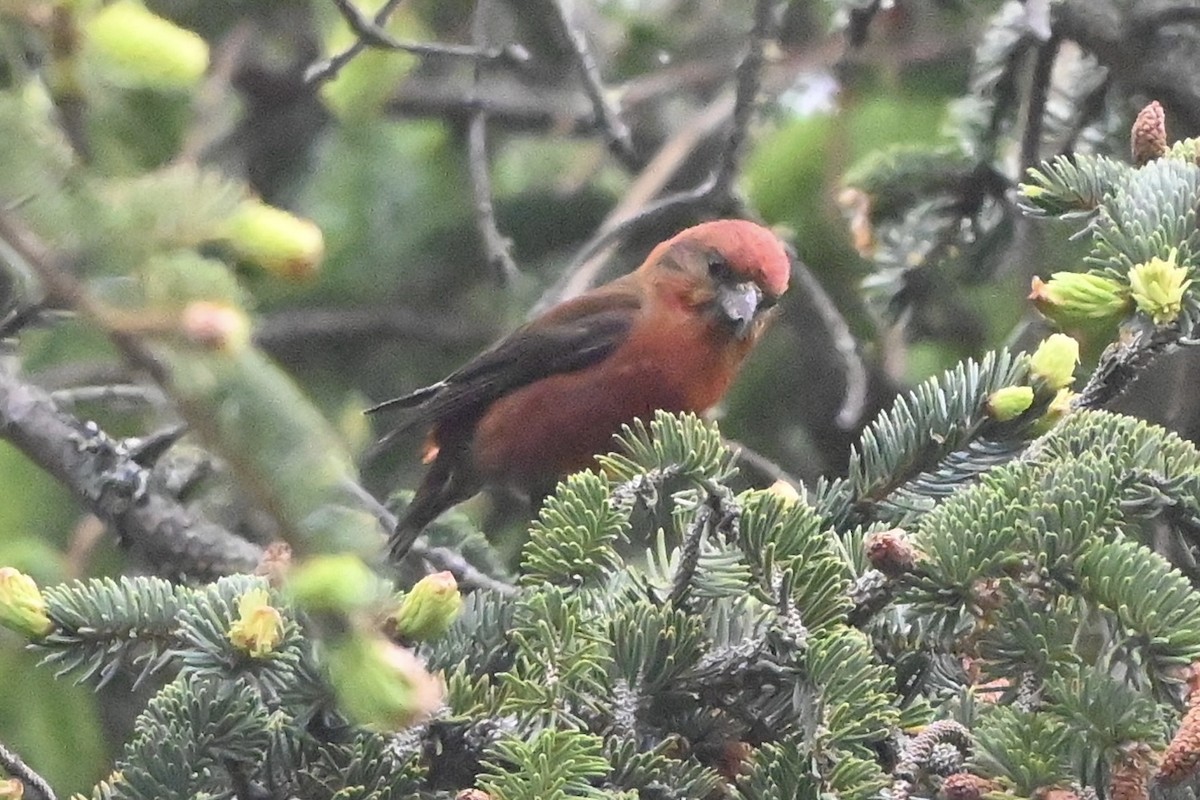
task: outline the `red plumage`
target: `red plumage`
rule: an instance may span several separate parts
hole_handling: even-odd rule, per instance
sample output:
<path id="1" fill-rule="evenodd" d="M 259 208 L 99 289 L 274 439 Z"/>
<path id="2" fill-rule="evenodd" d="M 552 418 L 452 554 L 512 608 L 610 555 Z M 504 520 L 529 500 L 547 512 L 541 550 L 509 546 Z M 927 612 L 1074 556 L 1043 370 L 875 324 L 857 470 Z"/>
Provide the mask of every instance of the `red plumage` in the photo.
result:
<path id="1" fill-rule="evenodd" d="M 658 245 L 637 270 L 555 307 L 520 328 L 440 382 L 372 408 L 371 412 L 400 406 L 413 411 L 384 441 L 420 425 L 430 429 L 425 458 L 431 465 L 390 542 L 394 559 L 402 556 L 422 529 L 444 510 L 490 485 L 508 486 L 532 494 L 546 493 L 565 474 L 591 465 L 596 454 L 611 450 L 613 435 L 635 418 L 649 418 L 655 410 L 704 412 L 720 401 L 770 318 L 772 308 L 789 283 L 790 261 L 781 243 L 768 229 L 743 220 L 718 220 L 693 227 Z"/>

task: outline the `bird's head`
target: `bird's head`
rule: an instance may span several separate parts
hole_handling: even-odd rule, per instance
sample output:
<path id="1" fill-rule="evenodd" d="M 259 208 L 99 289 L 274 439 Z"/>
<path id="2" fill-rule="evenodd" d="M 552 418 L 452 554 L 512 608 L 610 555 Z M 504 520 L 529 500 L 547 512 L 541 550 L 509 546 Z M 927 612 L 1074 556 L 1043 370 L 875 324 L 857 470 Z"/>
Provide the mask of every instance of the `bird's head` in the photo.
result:
<path id="1" fill-rule="evenodd" d="M 689 228 L 659 245 L 650 255 L 641 269 L 651 272 L 658 290 L 670 301 L 694 309 L 704 309 L 741 339 L 760 330 L 767 315 L 787 288 L 791 269 L 791 261 L 783 244 L 771 231 L 757 224 L 742 220 L 716 220 Z"/>

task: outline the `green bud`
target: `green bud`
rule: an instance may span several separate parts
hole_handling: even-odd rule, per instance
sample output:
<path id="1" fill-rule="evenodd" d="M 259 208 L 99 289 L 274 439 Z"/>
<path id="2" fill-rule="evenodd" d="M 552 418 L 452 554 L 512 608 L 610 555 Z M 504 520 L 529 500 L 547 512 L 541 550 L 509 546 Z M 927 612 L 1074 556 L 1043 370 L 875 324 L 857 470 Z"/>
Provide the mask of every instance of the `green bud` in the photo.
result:
<path id="1" fill-rule="evenodd" d="M 1075 339 L 1064 334 L 1053 334 L 1041 343 L 1031 357 L 1030 363 L 1031 373 L 1035 379 L 1056 390 L 1070 385 L 1074 379 L 1074 370 L 1079 361 L 1079 345 Z"/>
<path id="2" fill-rule="evenodd" d="M 257 200 L 244 201 L 225 223 L 221 234 L 238 256 L 277 276 L 292 280 L 309 278 L 314 275 L 324 255 L 324 243 L 322 231 L 313 222 Z"/>
<path id="3" fill-rule="evenodd" d="M 404 597 L 399 606 L 388 618 L 389 629 L 400 641 L 413 643 L 430 640 L 439 636 L 449 629 L 461 610 L 463 602 L 454 577 L 448 570 L 423 577 Z"/>
<path id="4" fill-rule="evenodd" d="M 207 70 L 209 53 L 207 43 L 199 35 L 155 14 L 135 0 L 118 0 L 105 6 L 85 23 L 89 51 L 102 70 L 119 82 L 133 86 L 173 90 L 190 88 L 199 82 Z"/>
<path id="5" fill-rule="evenodd" d="M 354 635 L 330 644 L 326 656 L 330 679 L 341 710 L 355 722 L 385 730 L 399 730 L 427 717 L 441 705 L 444 691 L 441 681 L 429 673 L 412 652 L 382 638 Z"/>
<path id="6" fill-rule="evenodd" d="M 274 651 L 283 639 L 284 631 L 284 623 L 281 613 L 270 604 L 270 596 L 266 589 L 258 588 L 249 590 L 240 597 L 238 603 L 238 617 L 230 626 L 229 637 L 234 646 L 256 659 L 260 659 Z"/>
<path id="7" fill-rule="evenodd" d="M 42 638 L 55 627 L 48 615 L 46 603 L 35 581 L 29 576 L 12 567 L 1 567 L 0 572 L 0 624 L 31 638 Z"/>
<path id="8" fill-rule="evenodd" d="M 1071 404 L 1075 396 L 1074 392 L 1066 388 L 1059 390 L 1044 413 L 1031 428 L 1032 435 L 1039 436 L 1047 432 L 1060 422 L 1071 411 Z"/>
<path id="9" fill-rule="evenodd" d="M 1113 279 L 1091 273 L 1055 272 L 1048 283 L 1037 277 L 1033 278 L 1030 297 L 1038 311 L 1061 328 L 1068 328 L 1091 325 L 1104 322 L 1116 322 L 1125 317 L 1132 309 L 1128 288 Z"/>
<path id="10" fill-rule="evenodd" d="M 1031 407 L 1034 399 L 1034 389 L 1029 386 L 1008 386 L 997 390 L 988 397 L 986 405 L 988 415 L 998 421 L 1003 422 L 1011 420 L 1019 416 Z"/>
<path id="11" fill-rule="evenodd" d="M 1133 267 L 1128 274 L 1133 298 L 1138 308 L 1152 318 L 1157 325 L 1173 322 L 1182 310 L 1183 297 L 1191 282 L 1188 268 L 1176 264 L 1177 249 L 1172 249 L 1167 259 L 1156 258 Z"/>
<path id="12" fill-rule="evenodd" d="M 288 588 L 298 604 L 307 610 L 314 611 L 324 610 L 347 613 L 370 605 L 379 595 L 379 580 L 360 558 L 351 554 L 312 557 L 293 569 L 288 580 Z"/>

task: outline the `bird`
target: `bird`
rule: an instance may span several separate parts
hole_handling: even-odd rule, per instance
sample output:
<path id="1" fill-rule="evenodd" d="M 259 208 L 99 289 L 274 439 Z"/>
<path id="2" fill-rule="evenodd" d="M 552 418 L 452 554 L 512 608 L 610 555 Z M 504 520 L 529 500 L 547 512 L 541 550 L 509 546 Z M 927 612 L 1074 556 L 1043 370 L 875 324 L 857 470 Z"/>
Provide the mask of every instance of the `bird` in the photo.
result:
<path id="1" fill-rule="evenodd" d="M 409 414 L 379 441 L 377 451 L 414 428 L 427 430 L 422 459 L 429 467 L 389 539 L 390 558 L 398 564 L 427 525 L 446 510 L 486 488 L 509 488 L 533 498 L 547 495 L 564 475 L 595 465 L 595 456 L 613 450 L 613 437 L 636 419 L 650 419 L 656 410 L 704 413 L 721 401 L 742 364 L 776 313 L 775 306 L 788 287 L 792 261 L 782 241 L 766 227 L 741 219 L 717 219 L 690 227 L 655 246 L 638 269 L 554 306 L 518 328 L 438 382 L 368 408 L 366 414 L 405 408 Z"/>

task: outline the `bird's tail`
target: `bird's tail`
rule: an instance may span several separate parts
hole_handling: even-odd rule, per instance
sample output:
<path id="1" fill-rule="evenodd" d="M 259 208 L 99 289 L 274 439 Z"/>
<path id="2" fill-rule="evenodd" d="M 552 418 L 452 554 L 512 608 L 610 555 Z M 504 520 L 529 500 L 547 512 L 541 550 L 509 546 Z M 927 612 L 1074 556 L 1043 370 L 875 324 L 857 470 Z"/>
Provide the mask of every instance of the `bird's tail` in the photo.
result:
<path id="1" fill-rule="evenodd" d="M 467 479 L 463 472 L 450 466 L 445 454 L 434 461 L 415 494 L 413 500 L 397 523 L 389 539 L 389 555 L 392 563 L 397 564 L 407 555 L 413 544 L 428 525 L 447 509 L 478 491 L 477 483 Z"/>
<path id="2" fill-rule="evenodd" d="M 413 504 L 398 521 L 389 538 L 388 544 L 390 561 L 394 564 L 398 564 L 403 560 L 427 525 L 440 514 L 443 509 L 439 508 L 418 508 L 415 499 Z"/>

